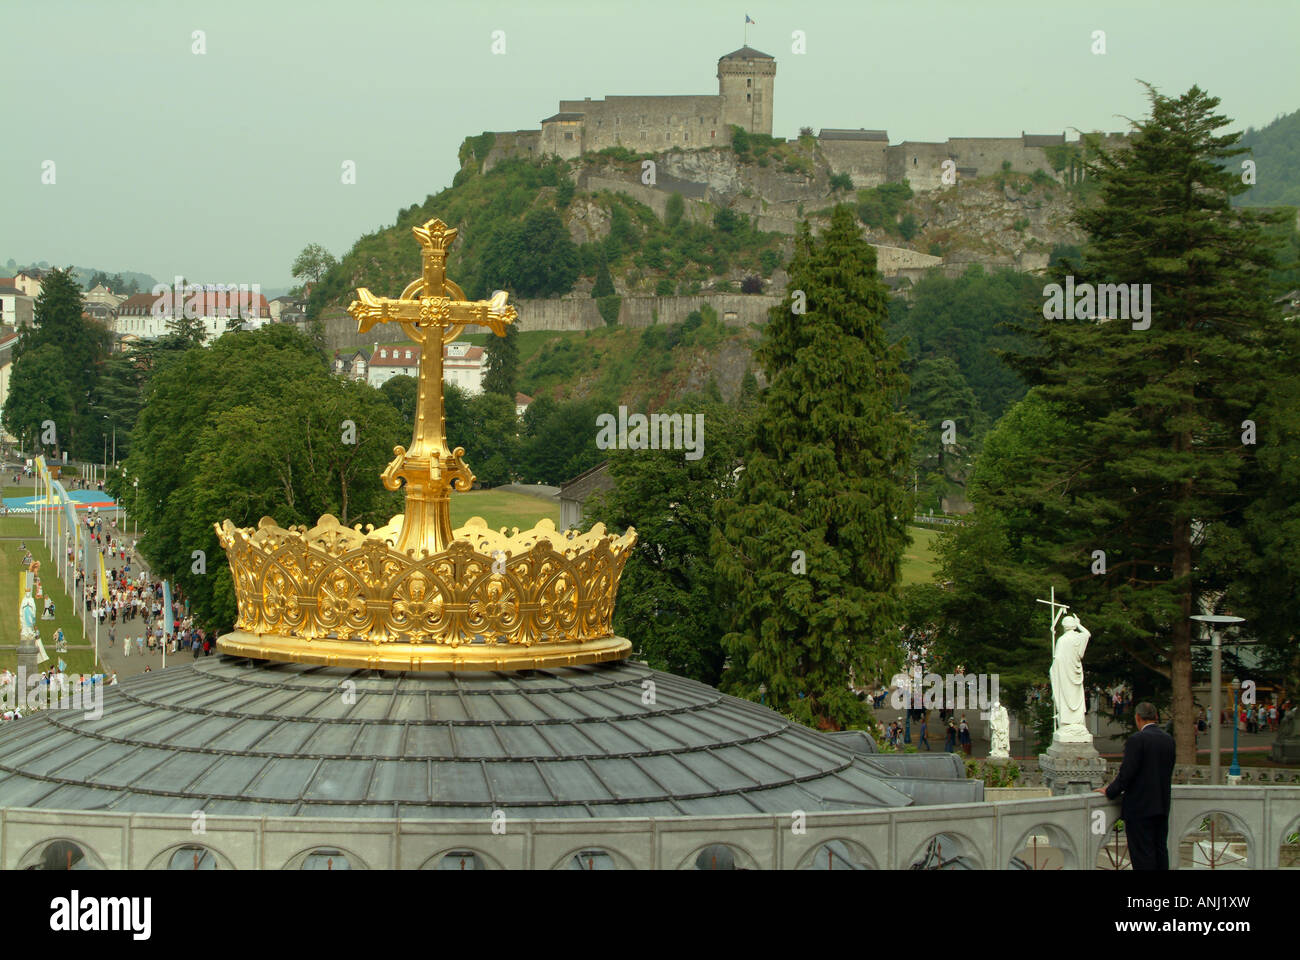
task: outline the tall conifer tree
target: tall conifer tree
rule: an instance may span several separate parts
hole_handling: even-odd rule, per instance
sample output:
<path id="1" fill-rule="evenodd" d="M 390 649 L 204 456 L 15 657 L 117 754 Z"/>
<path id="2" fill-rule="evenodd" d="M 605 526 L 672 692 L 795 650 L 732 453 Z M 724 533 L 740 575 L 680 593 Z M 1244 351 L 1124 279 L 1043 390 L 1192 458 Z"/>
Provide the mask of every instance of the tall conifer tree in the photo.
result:
<path id="1" fill-rule="evenodd" d="M 898 405 L 908 386 L 900 367 L 903 352 L 886 338 L 887 294 L 876 270 L 874 249 L 863 240 L 849 207 L 840 206 L 825 234 L 814 241 L 805 223 L 796 240 L 786 303 L 774 308 L 758 353 L 769 383 L 734 496 L 719 506 L 720 529 L 713 542 L 720 581 L 737 606 L 733 630 L 722 639 L 730 661 L 723 688 L 757 701 L 764 686 L 768 704 L 802 722 L 830 730 L 863 724 L 870 713 L 850 689 L 850 681 L 867 684 L 874 651 L 895 643 L 900 608 L 897 587 L 912 505 L 906 479 L 910 453 L 908 424 Z"/>
<path id="2" fill-rule="evenodd" d="M 1124 149 L 1101 155 L 1088 167 L 1100 201 L 1075 215 L 1089 237 L 1081 264 L 1062 263 L 1057 281 L 1072 275 L 1074 285 L 1124 284 L 1130 292 L 1150 284 L 1149 320 L 1131 315 L 1034 321 L 1040 352 L 1017 362 L 1025 378 L 1041 385 L 1041 396 L 1077 426 L 1064 441 L 1042 452 L 1033 478 L 990 496 L 1036 525 L 1026 557 L 1043 575 L 1042 589 L 1068 582 L 1069 601 L 1095 636 L 1089 657 L 1126 656 L 1139 692 L 1169 697 L 1179 762 L 1195 763 L 1192 703 L 1191 617 L 1213 602 L 1220 588 L 1203 559 L 1205 548 L 1241 524 L 1248 497 L 1241 482 L 1249 473 L 1254 447 L 1242 442 L 1243 421 L 1255 418 L 1274 367 L 1268 348 L 1280 319 L 1269 292 L 1274 243 L 1262 227 L 1277 218 L 1231 207 L 1231 198 L 1247 189 L 1232 162 L 1239 134 L 1215 135 L 1229 120 L 1214 111 L 1220 101 L 1193 87 L 1179 98 L 1164 97 L 1148 86 L 1152 108 Z"/>
<path id="3" fill-rule="evenodd" d="M 513 402 L 516 394 L 519 368 L 518 329 L 512 324 L 506 327 L 505 337 L 491 336 L 485 348 L 485 359 L 488 367 L 483 380 L 483 388 L 485 392 L 505 395 Z"/>

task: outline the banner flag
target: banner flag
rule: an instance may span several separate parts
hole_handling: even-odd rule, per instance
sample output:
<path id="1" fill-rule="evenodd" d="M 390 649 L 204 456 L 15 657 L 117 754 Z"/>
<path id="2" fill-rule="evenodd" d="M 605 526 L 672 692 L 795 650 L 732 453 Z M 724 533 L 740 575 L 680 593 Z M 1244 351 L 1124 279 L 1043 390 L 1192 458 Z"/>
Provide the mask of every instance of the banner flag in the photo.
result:
<path id="1" fill-rule="evenodd" d="M 172 605 L 172 595 L 169 581 L 164 580 L 163 585 L 164 621 L 164 632 L 168 637 L 172 634 L 174 627 L 174 621 Z"/>

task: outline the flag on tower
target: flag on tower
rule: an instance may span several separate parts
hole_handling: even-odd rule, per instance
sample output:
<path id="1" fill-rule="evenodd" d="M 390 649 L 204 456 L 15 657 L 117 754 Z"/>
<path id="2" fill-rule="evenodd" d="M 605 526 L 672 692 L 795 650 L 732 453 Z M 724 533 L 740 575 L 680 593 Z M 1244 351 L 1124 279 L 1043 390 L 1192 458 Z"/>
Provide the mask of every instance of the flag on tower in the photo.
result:
<path id="1" fill-rule="evenodd" d="M 748 26 L 748 24 L 757 24 L 747 13 L 745 16 L 745 22 Z"/>

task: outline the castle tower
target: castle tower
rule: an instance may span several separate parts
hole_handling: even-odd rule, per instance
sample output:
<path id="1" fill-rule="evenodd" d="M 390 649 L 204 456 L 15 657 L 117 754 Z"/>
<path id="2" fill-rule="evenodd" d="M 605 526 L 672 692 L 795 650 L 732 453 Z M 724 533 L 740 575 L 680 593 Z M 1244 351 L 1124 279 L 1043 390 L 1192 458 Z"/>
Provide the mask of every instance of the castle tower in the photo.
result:
<path id="1" fill-rule="evenodd" d="M 723 100 L 723 123 L 737 125 L 752 133 L 771 134 L 775 61 L 773 57 L 749 47 L 745 46 L 722 57 L 718 62 L 719 93 Z"/>

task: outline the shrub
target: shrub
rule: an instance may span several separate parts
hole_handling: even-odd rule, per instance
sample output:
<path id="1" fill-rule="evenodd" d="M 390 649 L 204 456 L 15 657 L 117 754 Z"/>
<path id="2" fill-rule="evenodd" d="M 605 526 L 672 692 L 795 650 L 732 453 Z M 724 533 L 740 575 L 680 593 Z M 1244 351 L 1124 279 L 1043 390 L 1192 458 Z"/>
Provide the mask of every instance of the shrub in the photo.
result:
<path id="1" fill-rule="evenodd" d="M 830 186 L 832 191 L 849 191 L 853 189 L 853 185 L 852 180 L 849 174 L 842 172 L 834 174 L 830 177 Z"/>
<path id="2" fill-rule="evenodd" d="M 670 228 L 676 227 L 681 221 L 684 215 L 684 199 L 680 193 L 673 192 L 669 197 L 666 203 L 665 216 L 665 224 Z"/>
<path id="3" fill-rule="evenodd" d="M 621 146 L 611 146 L 598 151 L 595 155 L 599 157 L 607 157 L 618 162 L 629 163 L 637 162 L 640 158 L 638 154 L 628 148 Z"/>
<path id="4" fill-rule="evenodd" d="M 597 298 L 597 306 L 600 314 L 608 326 L 614 326 L 617 322 L 622 299 L 617 295 L 612 295 Z"/>
<path id="5" fill-rule="evenodd" d="M 665 277 L 658 279 L 656 285 L 656 295 L 661 296 L 672 296 L 675 290 L 675 285 L 672 279 Z"/>

